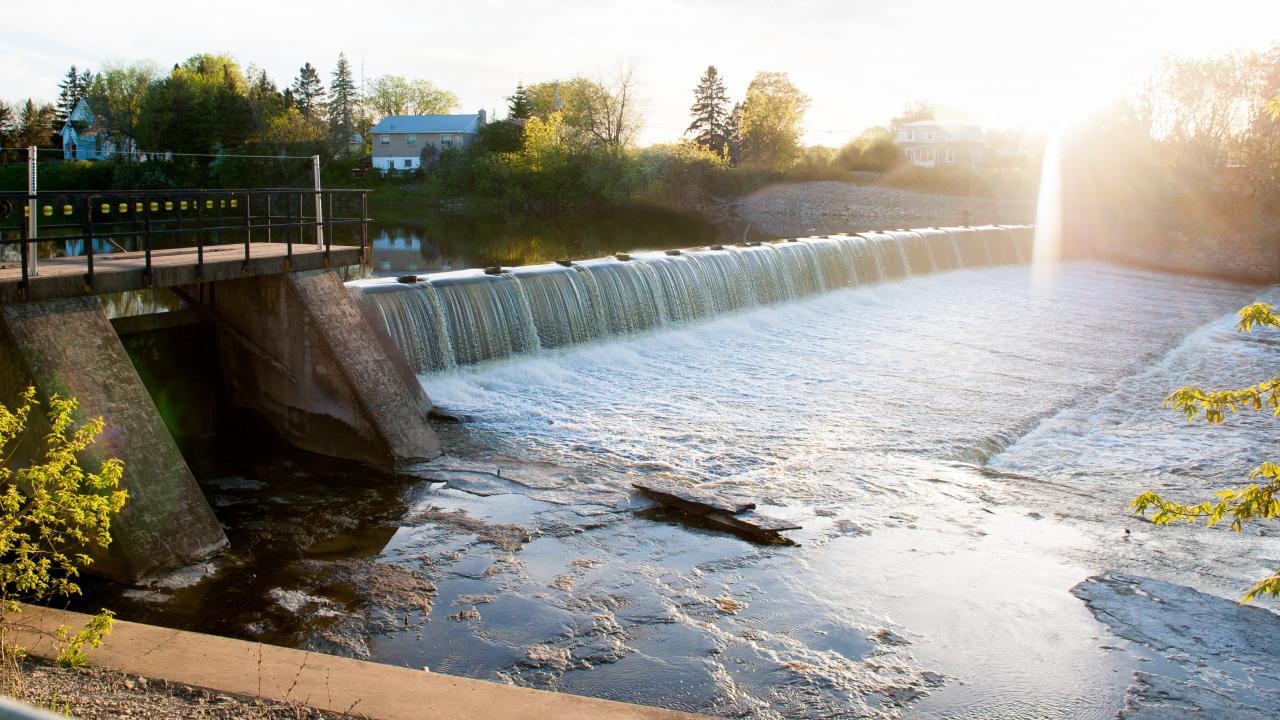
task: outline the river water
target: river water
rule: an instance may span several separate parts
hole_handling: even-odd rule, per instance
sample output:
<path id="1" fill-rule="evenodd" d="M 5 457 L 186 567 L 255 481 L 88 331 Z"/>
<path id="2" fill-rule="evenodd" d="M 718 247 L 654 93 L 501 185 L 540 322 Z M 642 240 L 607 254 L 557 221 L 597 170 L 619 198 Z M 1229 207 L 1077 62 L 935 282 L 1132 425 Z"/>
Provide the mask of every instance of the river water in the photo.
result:
<path id="1" fill-rule="evenodd" d="M 355 467 L 270 449 L 196 467 L 234 541 L 232 556 L 202 583 L 132 591 L 121 599 L 126 615 L 449 673 L 724 716 L 746 717 L 1111 718 L 1124 704 L 1135 670 L 1165 661 L 1108 631 L 1070 590 L 1088 576 L 1115 569 L 1175 581 L 1222 597 L 1236 597 L 1280 555 L 1274 537 L 1151 527 L 1125 510 L 1132 496 L 1151 486 L 1190 500 L 1244 477 L 1280 439 L 1276 424 L 1246 415 L 1221 428 L 1188 424 L 1158 406 L 1169 390 L 1187 383 L 1232 386 L 1275 371 L 1276 334 L 1236 335 L 1232 312 L 1254 298 L 1278 299 L 1278 290 L 1074 262 L 1060 266 L 1051 284 L 1036 286 L 1026 265 L 968 269 L 845 289 L 624 336 L 426 373 L 420 379 L 434 402 L 468 421 L 440 427 L 449 484 L 385 480 Z M 631 481 L 654 476 L 690 479 L 723 493 L 755 500 L 763 513 L 800 523 L 793 546 L 756 544 L 660 509 L 631 492 Z"/>

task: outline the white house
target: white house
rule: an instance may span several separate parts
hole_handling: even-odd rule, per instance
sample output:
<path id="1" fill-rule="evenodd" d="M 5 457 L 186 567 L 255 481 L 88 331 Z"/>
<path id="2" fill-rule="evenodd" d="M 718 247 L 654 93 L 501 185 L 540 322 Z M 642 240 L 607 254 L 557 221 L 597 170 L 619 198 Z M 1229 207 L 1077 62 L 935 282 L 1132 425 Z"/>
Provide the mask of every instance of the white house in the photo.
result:
<path id="1" fill-rule="evenodd" d="M 908 161 L 917 166 L 926 168 L 943 167 L 981 167 L 986 161 L 988 151 L 982 128 L 976 125 L 959 123 L 949 123 L 929 120 L 909 123 L 900 127 L 896 141 L 903 150 Z"/>
<path id="2" fill-rule="evenodd" d="M 486 123 L 486 113 L 481 109 L 477 114 L 463 115 L 435 115 L 389 116 L 382 119 L 370 131 L 372 146 L 372 167 L 384 171 L 410 171 L 420 167 L 423 148 L 430 146 L 441 152 L 453 148 L 464 148 L 474 143 L 480 130 Z"/>
<path id="3" fill-rule="evenodd" d="M 137 143 L 133 138 L 118 132 L 114 132 L 98 123 L 87 99 L 82 98 L 76 103 L 59 133 L 65 160 L 93 160 L 108 159 L 113 155 L 130 157 L 137 155 Z"/>

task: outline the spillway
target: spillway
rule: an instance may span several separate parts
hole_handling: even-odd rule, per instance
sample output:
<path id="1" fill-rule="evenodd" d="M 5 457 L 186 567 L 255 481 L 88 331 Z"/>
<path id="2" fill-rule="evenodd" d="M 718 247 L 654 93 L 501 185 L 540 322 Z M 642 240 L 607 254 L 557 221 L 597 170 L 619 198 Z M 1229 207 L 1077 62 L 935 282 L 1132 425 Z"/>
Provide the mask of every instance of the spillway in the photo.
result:
<path id="1" fill-rule="evenodd" d="M 526 266 L 489 273 L 476 269 L 395 279 L 383 278 L 350 282 L 357 299 L 373 311 L 416 372 L 429 373 L 478 362 L 695 321 L 746 308 L 786 302 L 834 290 L 959 269 L 1025 263 L 1030 261 L 1033 229 L 1029 224 L 868 232 L 625 255 L 561 264 Z"/>

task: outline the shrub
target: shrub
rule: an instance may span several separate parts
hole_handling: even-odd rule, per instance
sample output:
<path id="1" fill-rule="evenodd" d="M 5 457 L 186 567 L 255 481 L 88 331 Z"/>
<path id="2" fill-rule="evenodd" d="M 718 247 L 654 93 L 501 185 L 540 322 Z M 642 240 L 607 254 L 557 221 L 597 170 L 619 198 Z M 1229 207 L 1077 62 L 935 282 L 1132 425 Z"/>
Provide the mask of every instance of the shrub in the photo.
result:
<path id="1" fill-rule="evenodd" d="M 14 449 L 30 431 L 28 425 L 32 410 L 39 404 L 32 388 L 21 395 L 16 411 L 0 405 L 0 498 L 0 649 L 8 671 L 24 654 L 24 649 L 13 644 L 11 635 L 23 602 L 41 602 L 80 594 L 76 581 L 81 569 L 93 564 L 89 552 L 109 546 L 111 518 L 121 510 L 128 495 L 118 487 L 124 469 L 119 459 L 107 459 L 94 473 L 79 466 L 78 455 L 89 448 L 106 426 L 100 417 L 77 427 L 72 417 L 78 406 L 75 400 L 52 395 L 48 398 L 46 414 L 48 428 L 40 454 L 24 467 L 12 467 Z M 110 628 L 113 615 L 105 610 L 78 633 L 62 627 L 53 636 L 61 650 L 58 659 L 63 665 L 80 665 L 86 661 L 83 646 L 97 647 Z M 11 691 L 16 675 L 9 678 Z"/>

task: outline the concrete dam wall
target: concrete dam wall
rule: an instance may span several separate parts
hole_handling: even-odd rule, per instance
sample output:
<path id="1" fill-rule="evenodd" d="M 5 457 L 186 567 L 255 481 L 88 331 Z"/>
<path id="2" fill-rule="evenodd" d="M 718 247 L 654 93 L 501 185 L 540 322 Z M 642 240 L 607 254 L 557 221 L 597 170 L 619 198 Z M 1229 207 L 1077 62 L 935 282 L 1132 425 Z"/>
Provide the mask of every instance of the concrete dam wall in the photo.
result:
<path id="1" fill-rule="evenodd" d="M 951 270 L 1030 262 L 1034 230 L 1032 225 L 916 229 L 835 235 L 658 252 L 504 269 L 475 270 L 350 282 L 347 287 L 417 373 L 428 373 L 477 362 L 648 330 L 673 323 L 688 322 L 746 308 L 789 301 L 832 290 Z"/>

